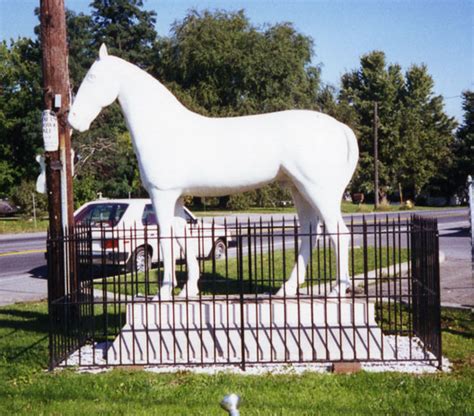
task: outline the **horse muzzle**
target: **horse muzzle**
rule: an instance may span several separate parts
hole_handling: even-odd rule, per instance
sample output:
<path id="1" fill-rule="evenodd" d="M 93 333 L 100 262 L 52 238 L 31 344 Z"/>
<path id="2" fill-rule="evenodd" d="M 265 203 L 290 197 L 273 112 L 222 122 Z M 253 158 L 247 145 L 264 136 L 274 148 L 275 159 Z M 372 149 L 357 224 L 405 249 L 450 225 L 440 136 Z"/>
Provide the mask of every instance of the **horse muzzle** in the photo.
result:
<path id="1" fill-rule="evenodd" d="M 71 127 L 76 130 L 80 132 L 82 132 L 87 131 L 90 127 L 90 123 L 84 122 L 79 119 L 78 118 L 75 112 L 70 112 L 68 116 L 68 122 Z"/>

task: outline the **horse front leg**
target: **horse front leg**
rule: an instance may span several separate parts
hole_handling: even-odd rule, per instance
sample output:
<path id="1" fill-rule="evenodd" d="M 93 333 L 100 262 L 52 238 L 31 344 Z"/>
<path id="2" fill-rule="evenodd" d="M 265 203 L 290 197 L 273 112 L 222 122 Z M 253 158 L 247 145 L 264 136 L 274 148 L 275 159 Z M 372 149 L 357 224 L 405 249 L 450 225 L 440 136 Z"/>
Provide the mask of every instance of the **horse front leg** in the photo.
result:
<path id="1" fill-rule="evenodd" d="M 174 233 L 174 221 L 175 205 L 180 193 L 174 192 L 153 190 L 150 194 L 155 212 L 159 228 L 160 243 L 160 247 L 162 255 L 163 267 L 163 279 L 159 294 L 160 300 L 168 300 L 172 298 L 172 291 L 176 283 L 175 270 Z M 159 296 L 157 295 L 155 299 Z"/>
<path id="2" fill-rule="evenodd" d="M 181 291 L 178 297 L 184 298 L 196 296 L 199 294 L 198 282 L 200 275 L 199 263 L 197 259 L 198 255 L 198 251 L 197 249 L 199 242 L 195 236 L 192 236 L 186 220 L 186 216 L 182 199 L 179 199 L 176 204 L 175 219 L 175 226 L 177 231 L 178 242 L 185 257 L 186 261 L 188 276 L 187 282 Z"/>

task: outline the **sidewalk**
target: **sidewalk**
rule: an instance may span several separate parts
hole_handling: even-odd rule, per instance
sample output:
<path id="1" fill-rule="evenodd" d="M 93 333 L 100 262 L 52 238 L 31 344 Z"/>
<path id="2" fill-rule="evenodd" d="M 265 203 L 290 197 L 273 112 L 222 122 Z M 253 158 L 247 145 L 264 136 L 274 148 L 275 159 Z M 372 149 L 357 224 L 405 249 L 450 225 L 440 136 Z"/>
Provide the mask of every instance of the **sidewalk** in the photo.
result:
<path id="1" fill-rule="evenodd" d="M 30 277 L 30 275 L 20 275 L 15 277 L 9 277 L 0 279 L 0 306 L 3 306 L 20 302 L 39 301 L 47 298 L 47 280 Z"/>
<path id="2" fill-rule="evenodd" d="M 440 249 L 444 254 L 446 258 L 445 262 L 441 263 L 440 268 L 441 304 L 447 307 L 467 307 L 474 308 L 474 278 L 471 263 L 471 244 L 468 226 L 468 221 L 460 223 L 440 227 Z"/>

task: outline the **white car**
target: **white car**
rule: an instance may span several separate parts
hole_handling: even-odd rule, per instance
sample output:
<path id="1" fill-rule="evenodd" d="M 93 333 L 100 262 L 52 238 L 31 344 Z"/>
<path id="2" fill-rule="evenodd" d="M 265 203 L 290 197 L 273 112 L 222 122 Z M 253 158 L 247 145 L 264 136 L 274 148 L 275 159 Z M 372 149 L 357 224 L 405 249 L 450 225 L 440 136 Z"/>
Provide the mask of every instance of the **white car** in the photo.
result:
<path id="1" fill-rule="evenodd" d="M 115 265 L 126 265 L 129 270 L 143 271 L 151 267 L 152 263 L 158 262 L 162 254 L 158 249 L 158 227 L 151 201 L 147 199 L 100 199 L 84 204 L 74 214 L 75 224 L 79 230 L 82 225 L 85 230 L 92 230 L 91 258 L 94 264 Z M 184 246 L 188 248 L 192 244 L 200 259 L 208 259 L 214 257 L 218 259 L 224 258 L 229 243 L 231 239 L 227 236 L 224 227 L 214 225 L 208 222 L 200 221 L 185 207 L 185 213 L 189 231 L 187 232 Z M 175 257 L 179 260 L 183 260 L 185 255 L 175 238 L 173 242 Z M 172 243 L 168 239 L 165 243 Z"/>

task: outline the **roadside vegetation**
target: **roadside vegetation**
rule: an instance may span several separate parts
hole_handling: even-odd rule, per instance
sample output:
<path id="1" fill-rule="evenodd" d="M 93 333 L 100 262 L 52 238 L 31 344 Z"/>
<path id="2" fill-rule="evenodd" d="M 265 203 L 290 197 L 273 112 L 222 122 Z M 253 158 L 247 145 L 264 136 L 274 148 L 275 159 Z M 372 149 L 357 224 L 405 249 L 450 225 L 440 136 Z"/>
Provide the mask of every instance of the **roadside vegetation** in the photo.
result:
<path id="1" fill-rule="evenodd" d="M 45 232 L 48 228 L 48 220 L 43 217 L 35 222 L 32 217 L 13 217 L 11 218 L 0 218 L 0 234 L 10 234 L 36 232 Z M 238 214 L 272 214 L 277 220 L 279 215 L 292 214 L 296 215 L 296 209 L 292 206 L 287 207 L 265 208 L 256 207 L 238 210 L 229 209 L 221 210 L 203 210 L 203 209 L 192 211 L 198 217 L 208 217 L 229 215 Z M 391 205 L 383 206 L 375 212 L 373 204 L 354 204 L 347 202 L 342 202 L 342 212 L 346 214 L 356 214 L 361 213 L 368 214 L 376 212 L 409 212 L 421 210 L 442 210 L 460 208 L 458 207 L 439 207 L 417 206 L 410 210 L 404 209 L 397 205 Z"/>
<path id="2" fill-rule="evenodd" d="M 43 302 L 0 307 L 0 414 L 10 415 L 49 414 L 87 415 L 96 414 L 107 415 L 124 414 L 151 415 L 224 415 L 219 403 L 224 395 L 232 391 L 242 396 L 241 413 L 247 415 L 285 415 L 342 414 L 364 415 L 371 414 L 443 414 L 458 415 L 474 413 L 474 370 L 473 314 L 468 311 L 442 310 L 442 332 L 444 353 L 453 363 L 453 372 L 421 375 L 410 375 L 398 373 L 359 373 L 351 375 L 320 374 L 247 376 L 222 373 L 215 375 L 200 375 L 187 372 L 158 374 L 127 368 L 98 374 L 80 373 L 70 370 L 45 371 L 48 365 L 48 329 L 47 304 Z"/>
<path id="3" fill-rule="evenodd" d="M 321 111 L 347 124 L 354 130 L 359 141 L 360 162 L 347 192 L 364 194 L 366 203 L 374 199 L 373 174 L 372 125 L 375 101 L 379 103 L 379 176 L 381 200 L 396 201 L 409 199 L 420 205 L 428 204 L 430 197 L 439 197 L 444 204 L 455 194 L 462 197 L 467 175 L 472 174 L 474 93 L 470 91 L 457 91 L 463 97 L 464 119 L 459 124 L 444 111 L 444 98 L 436 93 L 436 86 L 427 66 L 418 62 L 404 69 L 381 50 L 367 50 L 356 67 L 343 73 L 337 86 L 328 86 L 322 78 L 317 50 L 320 40 L 311 38 L 298 31 L 290 22 L 258 25 L 251 22 L 244 10 L 189 10 L 164 33 L 157 33 L 155 23 L 161 7 L 156 5 L 156 12 L 146 8 L 142 0 L 93 0 L 86 14 L 67 10 L 69 61 L 71 85 L 75 91 L 95 58 L 100 45 L 105 42 L 111 53 L 139 65 L 170 89 L 186 107 L 202 115 L 216 117 L 240 116 L 292 109 L 307 109 Z M 42 95 L 40 41 L 35 35 L 0 43 L 0 156 L 0 198 L 7 198 L 26 213 L 32 205 L 31 197 L 39 171 L 35 156 L 43 152 L 41 121 Z M 75 168 L 74 199 L 77 206 L 96 198 L 99 192 L 108 197 L 147 196 L 140 182 L 138 167 L 128 132 L 118 105 L 112 105 L 101 113 L 88 132 L 74 132 Z M 274 183 L 252 192 L 218 198 L 189 198 L 192 208 L 245 210 L 253 207 L 264 208 L 282 205 L 291 199 L 290 194 Z M 38 208 L 46 200 L 37 195 Z"/>
<path id="4" fill-rule="evenodd" d="M 343 201 L 341 205 L 342 214 L 374 213 L 375 212 L 404 212 L 432 210 L 443 210 L 461 208 L 459 207 L 442 207 L 416 206 L 408 210 L 404 205 L 390 205 L 388 204 L 380 206 L 376 211 L 374 205 L 365 203 L 359 204 Z M 219 216 L 243 213 L 258 214 L 274 214 L 276 219 L 279 214 L 296 214 L 296 208 L 293 206 L 289 206 L 285 207 L 252 207 L 245 209 L 241 209 L 237 210 L 233 209 L 203 209 L 202 207 L 194 210 L 193 213 L 197 216 L 201 217 L 206 216 Z"/>
<path id="5" fill-rule="evenodd" d="M 22 233 L 39 232 L 43 232 L 47 230 L 49 222 L 48 220 L 37 220 L 35 224 L 34 219 L 12 218 L 10 219 L 0 219 L 0 234 L 11 234 Z"/>

